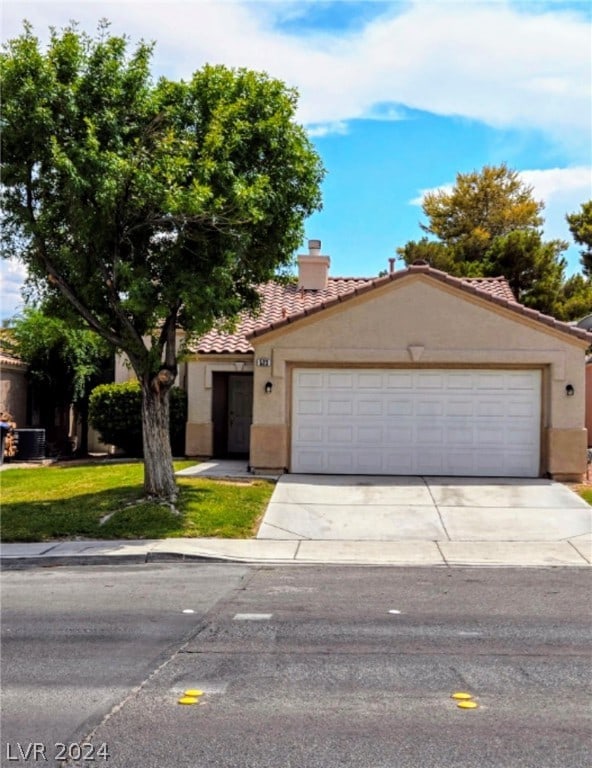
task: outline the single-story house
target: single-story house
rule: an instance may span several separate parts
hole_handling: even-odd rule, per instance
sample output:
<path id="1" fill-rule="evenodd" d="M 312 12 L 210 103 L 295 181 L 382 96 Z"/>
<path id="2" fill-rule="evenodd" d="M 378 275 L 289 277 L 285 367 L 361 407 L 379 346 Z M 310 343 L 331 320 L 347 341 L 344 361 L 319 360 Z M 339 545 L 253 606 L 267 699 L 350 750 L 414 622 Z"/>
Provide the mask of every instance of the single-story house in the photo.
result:
<path id="1" fill-rule="evenodd" d="M 253 471 L 352 474 L 552 477 L 558 479 L 580 479 L 586 469 L 585 388 L 585 351 L 592 342 L 592 334 L 518 304 L 505 278 L 456 278 L 421 263 L 374 278 L 329 277 L 330 258 L 320 253 L 320 241 L 311 240 L 308 254 L 298 257 L 299 280 L 292 283 L 270 282 L 262 287 L 262 310 L 255 316 L 243 316 L 232 334 L 212 330 L 196 342 L 182 372 L 188 395 L 186 455 L 204 457 L 246 456 Z"/>

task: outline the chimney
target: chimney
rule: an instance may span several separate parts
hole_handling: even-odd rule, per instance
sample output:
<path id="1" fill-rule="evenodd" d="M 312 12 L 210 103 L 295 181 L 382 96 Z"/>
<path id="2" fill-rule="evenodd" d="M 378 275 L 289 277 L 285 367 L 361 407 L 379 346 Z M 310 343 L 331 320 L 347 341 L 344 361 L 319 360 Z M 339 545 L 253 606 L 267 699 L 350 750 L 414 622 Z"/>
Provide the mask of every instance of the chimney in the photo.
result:
<path id="1" fill-rule="evenodd" d="M 309 254 L 302 254 L 298 256 L 298 266 L 299 270 L 298 281 L 298 287 L 305 290 L 322 290 L 326 288 L 328 283 L 328 271 L 330 263 L 330 256 L 325 256 L 320 254 L 321 244 L 320 240 L 308 240 Z"/>

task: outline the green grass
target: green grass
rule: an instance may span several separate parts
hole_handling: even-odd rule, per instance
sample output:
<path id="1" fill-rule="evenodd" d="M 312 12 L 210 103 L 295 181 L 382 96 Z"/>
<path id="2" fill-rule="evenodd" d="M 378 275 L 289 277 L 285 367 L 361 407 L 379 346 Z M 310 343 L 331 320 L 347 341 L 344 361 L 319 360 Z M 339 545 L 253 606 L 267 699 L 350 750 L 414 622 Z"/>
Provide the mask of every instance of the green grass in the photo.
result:
<path id="1" fill-rule="evenodd" d="M 40 541 L 78 537 L 104 539 L 188 537 L 248 538 L 253 536 L 273 490 L 273 483 L 261 480 L 232 482 L 192 478 L 177 478 L 180 492 L 177 506 L 181 514 L 177 515 L 165 505 L 142 500 L 143 464 L 138 461 L 114 464 L 64 465 L 29 469 L 7 468 L 0 473 L 2 508 L 0 537 L 2 541 Z M 175 470 L 193 466 L 194 462 L 175 462 Z M 111 515 L 102 525 L 101 519 Z"/>
<path id="2" fill-rule="evenodd" d="M 585 501 L 587 501 L 592 507 L 592 488 L 588 489 L 584 489 L 580 491 L 580 494 Z"/>

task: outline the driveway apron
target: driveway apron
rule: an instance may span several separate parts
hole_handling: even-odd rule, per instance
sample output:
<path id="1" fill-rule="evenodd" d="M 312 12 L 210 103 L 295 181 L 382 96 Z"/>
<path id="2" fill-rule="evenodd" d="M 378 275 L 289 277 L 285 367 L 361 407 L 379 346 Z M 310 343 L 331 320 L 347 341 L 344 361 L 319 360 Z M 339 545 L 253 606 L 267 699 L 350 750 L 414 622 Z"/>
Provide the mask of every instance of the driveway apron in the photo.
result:
<path id="1" fill-rule="evenodd" d="M 544 479 L 346 476 L 286 474 L 279 478 L 258 533 L 258 539 L 387 541 L 426 540 L 444 542 L 537 542 L 560 541 L 577 538 L 592 545 L 592 508 L 565 485 Z"/>

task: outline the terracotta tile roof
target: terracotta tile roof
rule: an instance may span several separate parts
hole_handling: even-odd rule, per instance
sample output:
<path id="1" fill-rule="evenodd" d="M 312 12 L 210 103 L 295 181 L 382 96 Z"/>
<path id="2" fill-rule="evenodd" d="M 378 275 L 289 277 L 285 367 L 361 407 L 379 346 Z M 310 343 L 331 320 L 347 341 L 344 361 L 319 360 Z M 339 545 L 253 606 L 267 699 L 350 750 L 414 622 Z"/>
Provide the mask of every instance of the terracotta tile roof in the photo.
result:
<path id="1" fill-rule="evenodd" d="M 212 330 L 200 338 L 195 345 L 195 351 L 199 353 L 243 353 L 252 352 L 253 348 L 248 340 L 249 336 L 271 328 L 287 319 L 307 314 L 315 308 L 320 308 L 349 294 L 354 295 L 358 288 L 372 284 L 372 280 L 367 278 L 329 278 L 327 289 L 315 291 L 303 291 L 294 284 L 285 284 L 273 282 L 267 283 L 260 288 L 262 299 L 260 311 L 256 316 L 241 314 L 233 333 L 226 334 L 216 330 Z"/>
<path id="2" fill-rule="evenodd" d="M 12 355 L 6 353 L 0 350 L 0 366 L 5 367 L 10 367 L 12 368 L 26 370 L 27 366 L 22 360 Z"/>
<path id="3" fill-rule="evenodd" d="M 496 296 L 510 302 L 517 303 L 516 298 L 506 278 L 502 276 L 498 277 L 459 278 L 463 284 L 475 287 L 487 293 L 492 296 Z"/>
<path id="4" fill-rule="evenodd" d="M 262 301 L 260 313 L 255 316 L 245 314 L 241 315 L 233 332 L 228 334 L 214 329 L 201 337 L 193 346 L 193 351 L 201 354 L 224 353 L 252 353 L 253 349 L 250 339 L 347 300 L 380 286 L 402 279 L 411 274 L 426 274 L 444 283 L 475 295 L 576 337 L 592 342 L 592 334 L 530 309 L 518 303 L 505 277 L 477 278 L 457 278 L 425 265 L 412 265 L 404 269 L 376 278 L 329 278 L 327 288 L 323 290 L 303 291 L 294 284 L 285 284 L 270 282 L 261 287 Z"/>

